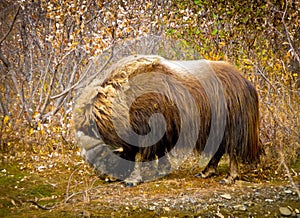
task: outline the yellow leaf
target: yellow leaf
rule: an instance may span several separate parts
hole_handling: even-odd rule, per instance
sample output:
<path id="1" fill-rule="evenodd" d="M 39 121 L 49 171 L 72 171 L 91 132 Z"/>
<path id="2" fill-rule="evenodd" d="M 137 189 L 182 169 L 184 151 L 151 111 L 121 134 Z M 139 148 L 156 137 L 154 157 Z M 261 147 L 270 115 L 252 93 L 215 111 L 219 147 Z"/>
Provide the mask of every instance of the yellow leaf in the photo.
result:
<path id="1" fill-rule="evenodd" d="M 7 124 L 9 120 L 9 116 L 7 114 L 4 118 L 3 123 L 5 126 Z"/>
<path id="2" fill-rule="evenodd" d="M 47 84 L 44 84 L 43 88 L 46 93 L 47 90 Z"/>
<path id="3" fill-rule="evenodd" d="M 32 128 L 30 128 L 29 133 L 29 135 L 32 135 L 34 133 L 34 129 Z"/>
<path id="4" fill-rule="evenodd" d="M 251 60 L 247 59 L 244 59 L 244 63 L 250 65 L 252 64 Z"/>

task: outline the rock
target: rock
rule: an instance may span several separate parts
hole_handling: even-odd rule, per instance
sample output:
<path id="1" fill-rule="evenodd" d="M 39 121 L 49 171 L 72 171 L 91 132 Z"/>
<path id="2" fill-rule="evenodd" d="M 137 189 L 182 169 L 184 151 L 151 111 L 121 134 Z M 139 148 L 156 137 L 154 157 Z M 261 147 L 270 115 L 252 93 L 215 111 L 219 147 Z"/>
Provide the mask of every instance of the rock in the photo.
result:
<path id="1" fill-rule="evenodd" d="M 236 205 L 232 207 L 236 210 L 242 211 L 246 211 L 247 209 L 248 208 L 244 205 Z"/>
<path id="2" fill-rule="evenodd" d="M 150 206 L 149 209 L 151 211 L 153 211 L 157 208 L 154 206 Z"/>
<path id="3" fill-rule="evenodd" d="M 243 204 L 247 206 L 248 206 L 248 207 L 256 205 L 255 204 L 255 203 L 251 201 L 248 201 Z"/>
<path id="4" fill-rule="evenodd" d="M 221 196 L 221 197 L 226 199 L 229 200 L 232 198 L 230 194 L 224 194 L 219 196 Z"/>
<path id="5" fill-rule="evenodd" d="M 163 207 L 163 209 L 167 212 L 171 211 L 170 210 L 170 208 L 168 207 Z"/>
<path id="6" fill-rule="evenodd" d="M 224 204 L 222 203 L 217 203 L 217 206 L 220 207 L 224 207 Z"/>
<path id="7" fill-rule="evenodd" d="M 286 194 L 292 194 L 292 191 L 288 189 L 284 191 Z"/>
<path id="8" fill-rule="evenodd" d="M 220 218 L 224 218 L 224 215 L 219 212 L 218 213 L 217 211 L 216 216 Z"/>
<path id="9" fill-rule="evenodd" d="M 270 203 L 274 201 L 273 199 L 265 199 L 265 201 Z"/>
<path id="10" fill-rule="evenodd" d="M 290 216 L 292 214 L 291 210 L 287 207 L 280 207 L 279 210 L 281 215 L 284 216 Z"/>

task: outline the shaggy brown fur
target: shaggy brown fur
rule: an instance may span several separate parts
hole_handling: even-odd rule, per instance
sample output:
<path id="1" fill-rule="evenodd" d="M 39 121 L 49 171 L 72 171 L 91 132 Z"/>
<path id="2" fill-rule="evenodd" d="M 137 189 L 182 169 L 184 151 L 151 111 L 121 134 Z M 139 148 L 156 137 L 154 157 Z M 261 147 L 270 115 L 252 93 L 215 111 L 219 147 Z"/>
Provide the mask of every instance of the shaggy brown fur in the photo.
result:
<path id="1" fill-rule="evenodd" d="M 97 89 L 97 93 L 92 101 L 93 106 L 91 109 L 99 131 L 104 143 L 112 149 L 117 149 L 120 157 L 132 161 L 145 161 L 154 160 L 163 156 L 174 147 L 183 128 L 193 131 L 194 127 L 193 119 L 189 119 L 187 123 L 181 121 L 189 116 L 180 113 L 178 106 L 187 111 L 195 109 L 200 118 L 199 132 L 195 150 L 201 153 L 204 149 L 211 127 L 211 111 L 208 94 L 202 84 L 210 84 L 212 76 L 210 72 L 214 72 L 221 84 L 226 103 L 226 125 L 223 138 L 219 147 L 207 166 L 198 176 L 207 177 L 213 174 L 223 154 L 229 154 L 230 160 L 230 170 L 229 183 L 239 176 L 237 161 L 245 163 L 252 163 L 257 161 L 262 151 L 259 141 L 259 135 L 258 131 L 259 119 L 258 97 L 254 86 L 248 81 L 231 65 L 225 62 L 215 61 L 204 62 L 212 71 L 199 72 L 202 83 L 194 75 L 181 69 L 177 70 L 163 63 L 161 58 L 156 56 L 142 57 L 132 57 L 124 60 L 110 69 L 105 79 Z M 116 131 L 123 136 L 130 137 L 130 127 L 137 135 L 146 135 L 154 129 L 149 127 L 149 117 L 157 112 L 165 116 L 166 126 L 166 131 L 160 140 L 150 147 L 141 147 L 132 145 L 121 138 Z M 196 104 L 196 108 L 192 108 L 186 103 L 187 99 L 182 90 L 178 88 L 169 80 L 156 77 L 156 73 L 169 76 L 180 82 L 193 98 Z M 137 97 L 135 91 L 147 87 L 152 88 L 155 83 L 162 84 L 167 89 L 169 94 L 163 94 L 154 91 Z M 131 172 L 126 175 L 129 185 L 139 181 L 135 178 L 135 173 Z M 140 74 L 147 75 L 138 80 L 138 85 L 132 85 L 129 81 Z M 114 126 L 114 120 L 116 115 L 122 125 Z M 135 99 L 130 106 L 127 101 L 131 98 Z M 176 95 L 176 103 L 172 99 L 172 95 Z M 139 141 L 140 144 L 147 144 L 147 141 Z M 215 93 L 217 101 L 219 94 Z M 82 122 L 78 126 L 85 126 Z M 159 124 L 154 128 L 160 128 Z M 189 138 L 183 140 L 189 142 Z M 183 149 L 185 145 L 181 145 Z"/>

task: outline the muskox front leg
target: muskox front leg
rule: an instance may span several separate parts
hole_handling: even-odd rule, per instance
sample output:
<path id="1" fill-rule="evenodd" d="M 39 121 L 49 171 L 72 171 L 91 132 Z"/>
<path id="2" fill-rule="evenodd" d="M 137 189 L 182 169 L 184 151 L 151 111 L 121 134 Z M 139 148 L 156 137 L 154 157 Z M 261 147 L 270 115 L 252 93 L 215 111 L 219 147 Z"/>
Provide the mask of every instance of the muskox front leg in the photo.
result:
<path id="1" fill-rule="evenodd" d="M 124 180 L 126 188 L 127 187 L 132 187 L 137 185 L 142 182 L 141 169 L 140 160 L 141 162 L 141 154 L 139 153 L 137 153 L 135 157 L 135 161 L 134 168 L 132 172 L 129 177 Z"/>
<path id="2" fill-rule="evenodd" d="M 207 178 L 215 174 L 216 173 L 216 169 L 220 160 L 224 154 L 225 152 L 224 147 L 221 145 L 217 151 L 211 159 L 205 168 L 202 172 L 196 174 L 195 176 L 201 178 Z"/>
<path id="3" fill-rule="evenodd" d="M 172 168 L 171 165 L 171 164 L 167 156 L 165 156 L 159 159 L 158 160 L 157 174 L 160 176 L 165 176 L 170 173 Z"/>

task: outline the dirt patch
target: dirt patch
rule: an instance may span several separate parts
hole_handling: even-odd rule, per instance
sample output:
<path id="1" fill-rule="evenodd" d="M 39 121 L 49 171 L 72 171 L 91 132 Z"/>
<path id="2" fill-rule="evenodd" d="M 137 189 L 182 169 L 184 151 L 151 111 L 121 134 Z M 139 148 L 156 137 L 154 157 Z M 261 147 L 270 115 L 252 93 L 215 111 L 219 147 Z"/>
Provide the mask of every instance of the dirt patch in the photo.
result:
<path id="1" fill-rule="evenodd" d="M 106 182 L 96 177 L 90 167 L 83 162 L 80 157 L 76 156 L 72 159 L 65 156 L 61 156 L 54 160 L 55 166 L 50 168 L 44 161 L 37 161 L 31 169 L 29 165 L 18 162 L 2 163 L 0 167 L 0 217 L 112 217 L 192 217 L 197 216 L 210 217 L 281 217 L 285 211 L 292 217 L 299 217 L 300 204 L 296 190 L 289 178 L 282 169 L 273 170 L 264 168 L 248 169 L 242 166 L 243 179 L 232 185 L 224 185 L 219 183 L 226 175 L 228 167 L 225 161 L 220 164 L 218 175 L 208 179 L 197 178 L 193 176 L 201 168 L 184 166 L 171 174 L 161 179 L 141 184 L 136 187 L 126 188 L 122 182 Z M 291 167 L 291 177 L 299 190 L 300 170 L 297 164 Z"/>

